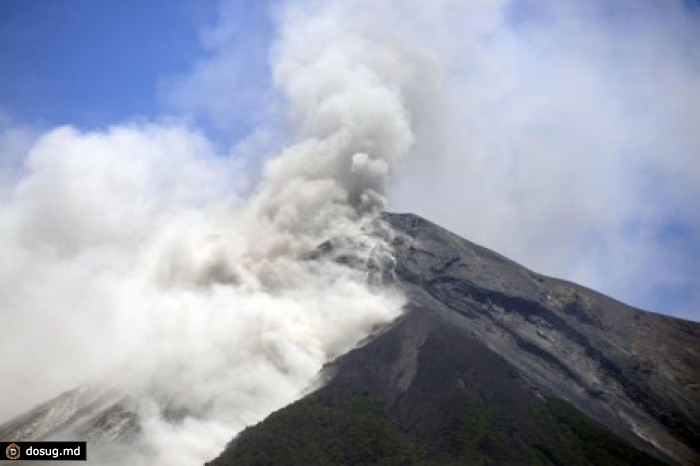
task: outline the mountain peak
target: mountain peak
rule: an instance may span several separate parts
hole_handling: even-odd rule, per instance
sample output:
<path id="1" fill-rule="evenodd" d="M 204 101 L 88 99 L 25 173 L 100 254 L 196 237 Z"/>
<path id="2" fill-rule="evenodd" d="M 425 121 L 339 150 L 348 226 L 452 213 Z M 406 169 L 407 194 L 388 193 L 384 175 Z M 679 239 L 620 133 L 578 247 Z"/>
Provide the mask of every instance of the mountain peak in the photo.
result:
<path id="1" fill-rule="evenodd" d="M 417 215 L 385 213 L 381 218 L 391 226 L 395 261 L 387 274 L 409 299 L 404 315 L 361 347 L 343 355 L 326 368 L 327 385 L 243 432 L 211 466 L 250 464 L 324 464 L 322 460 L 307 462 L 314 457 L 341 464 L 673 464 L 697 464 L 700 460 L 700 394 L 697 388 L 700 354 L 700 328 L 698 324 L 635 309 L 593 291 L 568 282 L 539 275 L 494 252 L 469 242 Z M 295 457 L 277 461 L 271 441 L 279 445 L 294 444 Z M 335 425 L 353 431 L 332 433 Z M 365 461 L 354 458 L 367 448 Z M 380 439 L 373 450 L 369 438 Z"/>
<path id="2" fill-rule="evenodd" d="M 368 256 L 371 282 L 400 289 L 407 301 L 402 315 L 356 348 L 332 361 L 322 370 L 323 386 L 239 434 L 210 465 L 299 464 L 416 464 L 700 464 L 700 324 L 636 309 L 579 285 L 535 273 L 497 253 L 463 239 L 415 214 L 383 213 L 377 230 L 391 249 L 391 258 Z M 17 440 L 46 439 L 65 431 L 100 442 L 123 442 L 140 427 L 130 398 L 121 391 L 99 385 L 73 390 L 0 427 L 0 436 Z M 330 259 L 352 268 L 368 265 L 353 254 L 352 245 L 328 241 L 301 259 L 306 260 Z"/>

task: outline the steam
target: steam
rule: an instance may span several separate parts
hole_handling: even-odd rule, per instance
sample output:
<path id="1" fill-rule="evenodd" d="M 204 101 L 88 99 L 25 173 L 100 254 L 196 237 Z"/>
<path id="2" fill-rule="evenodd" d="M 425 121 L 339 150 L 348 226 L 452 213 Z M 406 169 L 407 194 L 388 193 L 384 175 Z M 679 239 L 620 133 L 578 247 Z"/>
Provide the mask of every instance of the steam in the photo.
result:
<path id="1" fill-rule="evenodd" d="M 700 303 L 700 239 L 698 141 L 700 62 L 697 46 L 700 17 L 696 2 L 651 0 L 608 2 L 505 0 L 374 1 L 350 0 L 325 2 L 285 2 L 281 15 L 289 36 L 276 50 L 299 43 L 300 55 L 330 49 L 337 40 L 346 44 L 342 53 L 354 51 L 352 41 L 370 43 L 369 51 L 393 49 L 402 57 L 392 70 L 408 78 L 401 90 L 404 108 L 408 110 L 414 143 L 403 163 L 390 169 L 389 209 L 421 214 L 471 240 L 494 249 L 542 273 L 573 280 L 639 307 L 697 320 Z M 190 110 L 221 127 L 231 126 L 231 119 L 222 117 L 222 107 L 238 110 L 240 89 L 259 91 L 264 79 L 235 71 L 236 56 L 249 58 L 247 41 L 228 40 L 239 2 L 223 2 L 227 16 L 209 37 L 210 53 L 178 89 L 189 96 Z M 263 123 L 249 143 L 282 139 L 274 129 Z M 252 114 L 264 113 L 270 102 L 262 98 L 255 106 L 242 100 Z M 322 68 L 324 77 L 335 70 L 334 63 Z M 368 59 L 350 54 L 351 61 Z M 222 80 L 220 70 L 230 71 Z"/>
<path id="2" fill-rule="evenodd" d="M 117 126 L 101 131 L 85 132 L 69 127 L 56 128 L 39 137 L 26 156 L 23 175 L 14 179 L 0 208 L 0 294 L 4 320 L 0 337 L 0 369 L 7 375 L 0 414 L 4 420 L 77 385 L 90 382 L 111 384 L 129 395 L 141 420 L 141 431 L 127 454 L 122 450 L 112 460 L 102 451 L 102 462 L 173 465 L 200 463 L 217 455 L 235 433 L 296 398 L 312 383 L 323 363 L 351 348 L 360 339 L 397 316 L 404 301 L 396 292 L 369 286 L 367 268 L 342 266 L 331 260 L 303 258 L 325 240 L 333 239 L 336 248 L 350 247 L 361 261 L 384 260 L 392 251 L 372 232 L 377 215 L 385 207 L 387 184 L 399 161 L 412 147 L 411 91 L 416 87 L 421 56 L 397 43 L 375 43 L 363 33 L 361 22 L 338 31 L 336 26 L 346 12 L 338 3 L 311 12 L 291 6 L 280 12 L 278 38 L 273 54 L 274 81 L 284 99 L 295 135 L 287 147 L 265 164 L 259 180 L 252 186 L 240 161 L 219 153 L 198 130 L 172 121 Z M 174 419 L 167 412 L 185 413 Z"/>

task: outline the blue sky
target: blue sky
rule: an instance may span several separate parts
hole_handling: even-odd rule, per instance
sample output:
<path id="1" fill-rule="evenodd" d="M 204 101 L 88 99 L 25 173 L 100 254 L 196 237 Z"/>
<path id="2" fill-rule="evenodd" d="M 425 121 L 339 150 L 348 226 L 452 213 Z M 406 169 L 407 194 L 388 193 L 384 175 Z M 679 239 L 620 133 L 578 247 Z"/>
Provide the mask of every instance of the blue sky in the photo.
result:
<path id="1" fill-rule="evenodd" d="M 137 0 L 111 1 L 105 2 L 90 0 L 40 0 L 18 1 L 0 1 L 0 106 L 15 119 L 26 124 L 46 126 L 70 124 L 85 128 L 101 127 L 136 117 L 153 117 L 162 113 L 166 106 L 159 90 L 164 79 L 189 71 L 197 59 L 207 52 L 201 36 L 202 31 L 213 26 L 219 11 L 218 1 L 158 0 L 145 2 Z M 256 12 L 245 16 L 248 26 L 265 19 Z M 262 2 L 247 2 L 240 7 L 251 12 L 259 9 Z"/>
<path id="2" fill-rule="evenodd" d="M 700 221 L 697 143 L 700 87 L 699 14 L 696 1 L 621 0 L 613 10 L 604 2 L 554 2 L 543 0 L 501 1 L 474 7 L 472 17 L 450 14 L 444 17 L 429 8 L 403 18 L 421 46 L 434 49 L 435 63 L 443 67 L 440 84 L 443 98 L 425 97 L 438 108 L 430 114 L 444 139 L 433 147 L 421 142 L 409 157 L 391 193 L 390 207 L 420 213 L 468 238 L 495 249 L 540 272 L 575 280 L 640 307 L 700 320 Z M 200 130 L 225 152 L 245 153 L 256 161 L 284 142 L 284 105 L 271 81 L 271 47 L 276 41 L 269 1 L 162 0 L 142 1 L 50 0 L 2 0 L 0 12 L 0 121 L 41 132 L 65 124 L 89 131 L 127 122 L 181 118 Z M 373 9 L 368 7 L 366 24 L 374 24 Z M 493 20 L 504 12 L 508 21 Z"/>

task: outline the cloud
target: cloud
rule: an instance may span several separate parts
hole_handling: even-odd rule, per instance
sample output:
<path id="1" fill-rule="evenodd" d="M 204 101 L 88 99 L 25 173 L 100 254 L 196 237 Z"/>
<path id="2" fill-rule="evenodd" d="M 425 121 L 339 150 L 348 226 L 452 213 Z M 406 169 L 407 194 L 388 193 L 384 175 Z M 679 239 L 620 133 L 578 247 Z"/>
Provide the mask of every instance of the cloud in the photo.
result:
<path id="1" fill-rule="evenodd" d="M 24 157 L 38 135 L 38 131 L 34 128 L 24 125 L 18 124 L 11 119 L 9 115 L 0 108 L 0 200 L 8 195 L 12 180 L 16 178 L 21 174 Z"/>
<path id="2" fill-rule="evenodd" d="M 240 168 L 235 160 L 215 153 L 211 144 L 196 130 L 168 123 L 116 126 L 102 132 L 84 132 L 68 127 L 56 128 L 37 139 L 26 157 L 25 173 L 14 181 L 9 198 L 0 205 L 1 240 L 0 297 L 3 303 L 3 325 L 0 340 L 0 369 L 11 376 L 4 385 L 6 402 L 0 405 L 3 420 L 84 382 L 114 384 L 135 399 L 143 428 L 135 464 L 188 464 L 214 457 L 236 432 L 296 398 L 316 376 L 322 364 L 351 347 L 378 324 L 390 321 L 401 310 L 401 296 L 367 286 L 367 273 L 328 262 L 299 260 L 299 253 L 313 247 L 330 232 L 319 225 L 312 231 L 296 223 L 309 219 L 275 212 L 268 190 L 284 189 L 282 179 L 267 180 L 249 199 L 239 195 Z M 298 176 L 294 182 L 301 200 L 286 195 L 287 205 L 296 215 L 316 193 L 314 181 L 309 188 Z M 341 226 L 348 209 L 340 196 L 337 208 L 310 201 Z M 167 420 L 165 408 L 188 413 L 182 421 Z M 361 239 L 361 233 L 346 227 L 338 232 Z"/>
<path id="3" fill-rule="evenodd" d="M 386 174 L 392 179 L 388 208 L 422 214 L 473 240 L 493 248 L 541 272 L 577 281 L 643 308 L 696 319 L 700 303 L 697 262 L 700 244 L 697 141 L 700 104 L 697 99 L 700 61 L 697 50 L 698 10 L 684 1 L 592 2 L 505 1 L 372 2 L 358 0 L 326 2 L 286 2 L 269 6 L 280 41 L 270 41 L 273 51 L 257 54 L 256 63 L 264 55 L 274 79 L 253 81 L 266 87 L 266 122 L 253 126 L 265 136 L 269 147 L 292 141 L 296 130 L 322 132 L 337 110 L 370 128 L 379 127 L 362 112 L 383 101 L 373 96 L 369 85 L 320 104 L 311 115 L 299 116 L 294 105 L 323 101 L 323 94 L 358 74 L 366 62 L 402 83 L 397 91 L 411 129 L 411 159 L 393 162 Z M 205 86 L 207 93 L 192 92 L 208 102 L 234 102 L 237 86 L 221 81 Z M 202 62 L 235 64 L 239 41 L 217 41 L 218 51 Z M 307 66 L 308 76 L 298 82 L 284 81 L 284 72 L 296 66 Z M 215 31 L 246 30 L 224 18 Z M 271 152 L 264 147 L 247 152 L 253 161 Z M 668 240 L 667 230 L 683 231 Z"/>
<path id="4" fill-rule="evenodd" d="M 65 390 L 88 382 L 115 386 L 132 399 L 143 427 L 133 445 L 134 457 L 119 456 L 118 462 L 171 465 L 205 461 L 218 453 L 235 433 L 301 395 L 327 361 L 344 352 L 376 328 L 399 315 L 404 299 L 395 291 L 370 287 L 368 270 L 361 266 L 350 268 L 326 259 L 304 260 L 303 256 L 331 237 L 339 249 L 350 247 L 361 263 L 383 258 L 390 250 L 370 227 L 384 205 L 389 176 L 414 143 L 407 104 L 421 56 L 394 43 L 378 46 L 361 35 L 362 23 L 340 32 L 332 27 L 345 11 L 339 4 L 303 12 L 295 6 L 280 12 L 277 44 L 273 53 L 274 82 L 284 101 L 293 136 L 287 145 L 265 163 L 255 184 L 250 186 L 239 159 L 220 152 L 199 130 L 171 121 L 116 125 L 103 131 L 84 132 L 67 126 L 50 130 L 37 139 L 26 154 L 23 172 L 13 181 L 7 198 L 0 206 L 3 263 L 0 269 L 0 298 L 6 306 L 0 344 L 0 369 L 15 375 L 6 388 L 7 403 L 0 407 L 5 419 Z M 111 463 L 108 452 L 95 448 L 103 464 Z M 173 410 L 185 415 L 175 421 L 166 414 Z"/>
<path id="5" fill-rule="evenodd" d="M 273 27 L 270 17 L 270 4 L 265 2 L 220 1 L 216 23 L 203 29 L 200 34 L 201 55 L 191 69 L 179 74 L 163 76 L 159 83 L 159 98 L 166 108 L 173 112 L 194 115 L 198 120 L 220 132 L 231 141 L 247 135 L 251 128 L 261 125 L 272 126 L 269 120 L 272 116 L 275 96 L 271 84 L 269 53 Z"/>

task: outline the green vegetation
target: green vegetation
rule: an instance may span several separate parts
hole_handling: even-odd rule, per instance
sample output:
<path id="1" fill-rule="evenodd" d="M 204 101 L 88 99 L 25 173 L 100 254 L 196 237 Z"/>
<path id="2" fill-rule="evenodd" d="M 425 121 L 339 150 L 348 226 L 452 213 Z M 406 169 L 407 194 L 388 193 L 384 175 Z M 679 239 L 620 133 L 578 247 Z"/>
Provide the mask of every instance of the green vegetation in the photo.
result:
<path id="1" fill-rule="evenodd" d="M 633 447 L 603 426 L 585 416 L 566 402 L 558 399 L 549 399 L 530 406 L 513 404 L 509 409 L 494 403 L 477 391 L 467 389 L 452 389 L 435 395 L 437 402 L 428 402 L 435 414 L 422 424 L 413 436 L 416 445 L 422 452 L 420 464 L 461 465 L 506 465 L 519 464 L 546 465 L 599 465 L 603 466 L 628 465 L 659 465 L 664 463 Z"/>
<path id="2" fill-rule="evenodd" d="M 415 464 L 415 457 L 412 446 L 400 436 L 386 414 L 381 404 L 364 395 L 334 403 L 316 399 L 297 402 L 273 414 L 260 424 L 244 431 L 233 444 L 213 465 L 286 465 L 290 466 L 369 465 L 394 466 Z"/>
<path id="3" fill-rule="evenodd" d="M 524 417 L 516 411 L 507 413 L 474 394 L 468 396 L 463 392 L 455 399 L 456 393 L 440 393 L 437 400 L 450 400 L 450 404 L 427 402 L 433 412 L 431 416 L 414 426 L 413 432 L 404 432 L 378 401 L 364 394 L 334 402 L 318 397 L 307 398 L 277 412 L 258 425 L 245 430 L 211 466 L 284 465 L 294 466 L 333 465 L 380 465 L 384 466 L 533 464 L 538 465 L 657 465 L 663 463 L 632 447 L 598 424 L 588 419 L 567 403 L 560 400 L 549 400 L 534 408 L 522 408 L 529 413 Z"/>
<path id="4" fill-rule="evenodd" d="M 571 465 L 659 465 L 664 463 L 634 448 L 602 426 L 587 418 L 569 404 L 559 399 L 550 399 L 542 409 L 534 414 L 539 424 L 551 426 L 548 438 L 538 439 L 530 446 L 537 450 L 554 464 Z"/>

